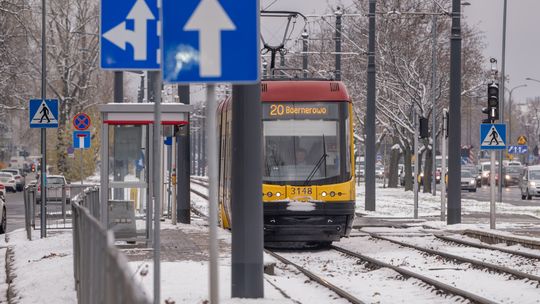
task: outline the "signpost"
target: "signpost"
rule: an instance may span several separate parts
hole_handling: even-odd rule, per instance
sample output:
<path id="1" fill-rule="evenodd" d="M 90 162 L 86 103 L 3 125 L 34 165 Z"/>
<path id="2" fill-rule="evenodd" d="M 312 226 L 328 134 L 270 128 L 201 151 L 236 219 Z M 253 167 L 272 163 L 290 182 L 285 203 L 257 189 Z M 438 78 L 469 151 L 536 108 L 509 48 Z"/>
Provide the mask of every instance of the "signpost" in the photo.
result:
<path id="1" fill-rule="evenodd" d="M 527 154 L 528 152 L 528 146 L 524 145 L 519 145 L 517 146 L 508 146 L 508 154 Z"/>
<path id="2" fill-rule="evenodd" d="M 490 211 L 490 228 L 495 230 L 495 223 L 496 219 L 495 216 L 496 212 L 495 207 L 495 156 L 496 150 L 506 150 L 505 140 L 506 141 L 506 124 L 480 124 L 480 144 L 481 150 L 491 150 L 491 162 L 490 185 L 491 192 Z M 498 166 L 502 166 L 501 162 Z"/>
<path id="3" fill-rule="evenodd" d="M 101 0 L 101 24 L 100 28 L 101 64 L 101 69 L 118 70 L 158 70 L 160 66 L 159 47 L 160 43 L 159 38 L 159 13 L 158 0 Z"/>
<path id="4" fill-rule="evenodd" d="M 262 258 L 263 244 L 261 187 L 262 183 L 259 169 L 262 155 L 261 146 L 261 104 L 253 100 L 260 100 L 259 69 L 259 2 L 247 0 L 231 1 L 205 0 L 162 0 L 162 17 L 163 31 L 162 36 L 163 80 L 170 83 L 211 83 L 207 88 L 207 137 L 209 190 L 210 262 L 210 303 L 217 303 L 219 298 L 218 289 L 217 238 L 218 148 L 216 126 L 216 117 L 217 103 L 214 83 L 221 83 L 225 82 L 243 84 L 253 83 L 254 85 L 237 86 L 233 87 L 233 113 L 234 117 L 232 128 L 235 151 L 232 161 L 233 173 L 231 184 L 231 195 L 236 207 L 232 209 L 234 224 L 232 235 L 232 297 L 251 298 L 259 298 L 264 296 Z M 247 219 L 245 214 L 251 214 Z"/>

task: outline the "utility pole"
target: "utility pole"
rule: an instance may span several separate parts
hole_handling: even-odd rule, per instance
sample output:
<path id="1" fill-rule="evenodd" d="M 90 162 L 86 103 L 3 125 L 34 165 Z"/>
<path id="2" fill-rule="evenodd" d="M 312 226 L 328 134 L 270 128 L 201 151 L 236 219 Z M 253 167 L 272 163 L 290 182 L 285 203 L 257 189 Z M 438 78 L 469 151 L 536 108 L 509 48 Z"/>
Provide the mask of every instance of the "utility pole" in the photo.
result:
<path id="1" fill-rule="evenodd" d="M 375 125 L 376 99 L 376 74 L 375 51 L 375 28 L 376 0 L 369 0 L 369 27 L 368 50 L 367 83 L 367 105 L 365 122 L 366 126 L 366 141 L 365 164 L 365 209 L 371 211 L 375 211 L 376 205 L 375 172 L 376 150 L 376 142 L 375 138 L 376 134 Z"/>
<path id="2" fill-rule="evenodd" d="M 418 153 L 419 147 L 419 130 L 418 114 L 415 108 L 413 112 L 414 118 L 414 155 L 415 159 L 414 176 L 414 215 L 414 219 L 418 219 L 418 198 L 419 184 L 418 180 L 419 172 L 419 157 Z"/>
<path id="3" fill-rule="evenodd" d="M 444 221 L 446 217 L 446 167 L 447 147 L 446 142 L 447 144 L 447 139 L 448 131 L 447 127 L 448 119 L 448 111 L 445 107 L 443 110 L 443 119 L 442 130 L 443 130 L 441 138 L 442 148 L 441 155 L 442 153 L 441 170 L 441 221 Z"/>
<path id="4" fill-rule="evenodd" d="M 173 199 L 177 199 L 176 212 L 177 220 L 181 223 L 186 224 L 190 224 L 190 165 L 191 161 L 190 156 L 190 119 L 188 114 L 188 124 L 183 126 L 178 126 L 178 133 L 176 134 L 177 148 L 176 173 L 177 179 L 177 196 Z M 187 105 L 190 104 L 190 89 L 189 85 L 178 85 L 178 91 L 179 101 Z"/>
<path id="5" fill-rule="evenodd" d="M 260 83 L 250 85 L 233 85 L 233 91 L 232 114 L 234 118 L 232 122 L 232 171 L 231 186 L 232 214 L 234 221 L 232 228 L 232 297 L 247 298 L 260 298 L 264 297 L 263 270 L 263 205 L 261 196 L 262 190 L 262 119 L 261 90 Z"/>
<path id="6" fill-rule="evenodd" d="M 305 28 L 302 34 L 301 33 L 303 46 L 302 50 L 303 54 L 302 58 L 303 72 L 303 77 L 307 79 L 308 73 L 308 42 L 309 34 L 308 34 L 306 29 Z M 266 62 L 263 63 L 264 70 L 263 74 L 266 75 Z"/>
<path id="7" fill-rule="evenodd" d="M 40 237 L 44 239 L 47 235 L 46 230 L 46 195 L 47 189 L 46 176 L 47 172 L 46 167 L 46 128 L 41 128 L 41 174 L 40 178 L 41 180 L 40 184 L 42 185 L 41 189 L 40 220 Z M 46 98 L 47 73 L 46 68 L 46 30 L 46 0 L 42 0 L 42 30 L 41 34 L 42 44 L 41 56 L 42 61 L 41 82 L 41 95 L 42 103 Z"/>
<path id="8" fill-rule="evenodd" d="M 501 81 L 500 85 L 501 89 L 499 93 L 500 95 L 500 120 L 503 124 L 504 122 L 505 94 L 505 82 L 506 78 L 505 71 L 505 64 L 506 42 L 506 35 L 507 13 L 507 0 L 504 0 L 503 19 L 503 25 L 502 48 L 501 76 Z M 506 150 L 501 150 L 499 153 L 499 164 L 498 171 L 499 177 L 502 177 L 503 168 L 502 163 L 503 165 L 503 156 Z M 498 201 L 502 203 L 502 183 L 499 183 L 498 188 Z M 504 142 L 506 143 L 508 139 L 504 138 Z"/>
<path id="9" fill-rule="evenodd" d="M 341 79 L 341 45 L 342 41 L 341 37 L 342 27 L 342 18 L 343 12 L 340 7 L 337 7 L 337 9 L 335 13 L 336 19 L 335 42 L 335 76 L 336 80 L 340 81 Z"/>
<path id="10" fill-rule="evenodd" d="M 437 16 L 435 13 L 432 17 L 432 78 L 431 87 L 432 109 L 432 161 L 432 195 L 436 197 L 436 149 L 437 146 L 436 141 L 437 126 L 436 121 L 436 96 L 437 70 Z M 437 8 L 437 5 L 434 1 L 434 12 Z"/>
<path id="11" fill-rule="evenodd" d="M 449 169 L 448 174 L 448 209 L 447 224 L 456 224 L 461 223 L 461 165 L 460 158 L 461 136 L 461 40 L 461 0 L 452 0 L 452 12 L 451 41 L 450 60 L 451 58 L 450 71 L 450 95 L 449 114 L 448 165 Z"/>

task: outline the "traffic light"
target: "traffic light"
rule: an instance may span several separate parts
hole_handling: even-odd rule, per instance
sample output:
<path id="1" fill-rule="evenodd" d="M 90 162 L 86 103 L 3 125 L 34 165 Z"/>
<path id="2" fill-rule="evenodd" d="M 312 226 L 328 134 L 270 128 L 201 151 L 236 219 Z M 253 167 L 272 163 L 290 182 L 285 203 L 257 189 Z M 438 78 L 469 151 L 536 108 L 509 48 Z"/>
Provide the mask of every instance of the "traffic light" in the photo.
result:
<path id="1" fill-rule="evenodd" d="M 499 119 L 499 86 L 497 82 L 492 82 L 488 84 L 488 98 L 487 107 L 482 109 L 483 113 L 487 114 L 487 119 L 483 119 L 483 123 L 491 123 Z"/>

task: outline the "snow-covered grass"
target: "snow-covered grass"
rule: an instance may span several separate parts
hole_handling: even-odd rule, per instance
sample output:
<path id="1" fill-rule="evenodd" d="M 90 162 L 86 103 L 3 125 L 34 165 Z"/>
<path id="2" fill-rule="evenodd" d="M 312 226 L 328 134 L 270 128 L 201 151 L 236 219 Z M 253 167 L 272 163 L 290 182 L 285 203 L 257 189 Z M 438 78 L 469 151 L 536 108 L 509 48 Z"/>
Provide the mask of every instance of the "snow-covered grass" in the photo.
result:
<path id="1" fill-rule="evenodd" d="M 357 211 L 371 217 L 412 217 L 414 210 L 414 195 L 413 191 L 406 191 L 402 188 L 382 188 L 380 183 L 376 190 L 376 211 L 369 211 L 365 210 L 364 199 L 364 193 L 365 187 L 362 183 L 357 189 Z M 419 217 L 440 216 L 441 201 L 440 192 L 435 196 L 429 193 L 425 193 L 419 192 L 418 207 Z M 497 214 L 517 214 L 533 216 L 540 219 L 540 208 L 533 206 L 517 206 L 503 202 L 497 204 Z M 490 203 L 486 201 L 480 201 L 469 199 L 462 199 L 462 214 L 489 213 L 490 209 Z"/>
<path id="2" fill-rule="evenodd" d="M 34 231 L 33 241 L 26 240 L 26 231 L 23 229 L 18 229 L 8 234 L 8 242 L 3 245 L 12 247 L 14 259 L 13 264 L 14 276 L 11 286 L 16 295 L 15 303 L 26 303 L 30 304 L 39 303 L 53 303 L 57 304 L 72 303 L 76 303 L 76 293 L 74 287 L 72 234 L 70 229 L 63 232 L 49 232 L 48 237 L 44 239 L 39 239 L 39 231 Z"/>

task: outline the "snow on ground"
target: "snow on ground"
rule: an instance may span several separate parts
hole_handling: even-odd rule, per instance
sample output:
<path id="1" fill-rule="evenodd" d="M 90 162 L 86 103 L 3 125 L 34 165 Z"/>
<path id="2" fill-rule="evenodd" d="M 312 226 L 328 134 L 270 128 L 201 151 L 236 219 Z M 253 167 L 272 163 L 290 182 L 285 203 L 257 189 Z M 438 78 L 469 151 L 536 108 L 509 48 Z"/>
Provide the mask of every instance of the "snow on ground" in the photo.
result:
<path id="1" fill-rule="evenodd" d="M 357 189 L 357 211 L 371 217 L 412 217 L 414 210 L 414 195 L 413 191 L 406 191 L 402 188 L 382 188 L 379 183 L 376 192 L 376 211 L 366 211 L 364 203 L 364 193 L 365 187 L 362 183 Z M 430 193 L 423 193 L 419 191 L 418 208 L 418 212 L 420 217 L 435 216 L 440 216 L 440 210 L 441 204 L 440 191 L 435 197 Z M 528 215 L 540 218 L 540 207 L 530 206 L 517 206 L 502 202 L 496 204 L 497 214 L 519 214 Z M 462 214 L 471 214 L 481 212 L 489 213 L 490 203 L 486 201 L 480 201 L 469 199 L 462 199 Z"/>
<path id="2" fill-rule="evenodd" d="M 2 245 L 12 247 L 14 258 L 14 277 L 11 285 L 17 296 L 15 302 L 20 304 L 49 303 L 61 304 L 68 303 L 76 303 L 76 293 L 74 287 L 72 234 L 70 229 L 63 232 L 49 232 L 48 238 L 42 239 L 39 238 L 39 231 L 34 231 L 33 241 L 28 241 L 26 237 L 26 231 L 23 229 L 18 229 L 8 234 L 8 242 Z"/>
<path id="3" fill-rule="evenodd" d="M 4 244 L 2 244 L 2 248 L 0 248 L 0 303 L 7 303 L 7 292 L 8 288 L 6 272 L 6 263 L 5 265 L 6 259 L 6 253 L 7 249 L 4 246 Z"/>

